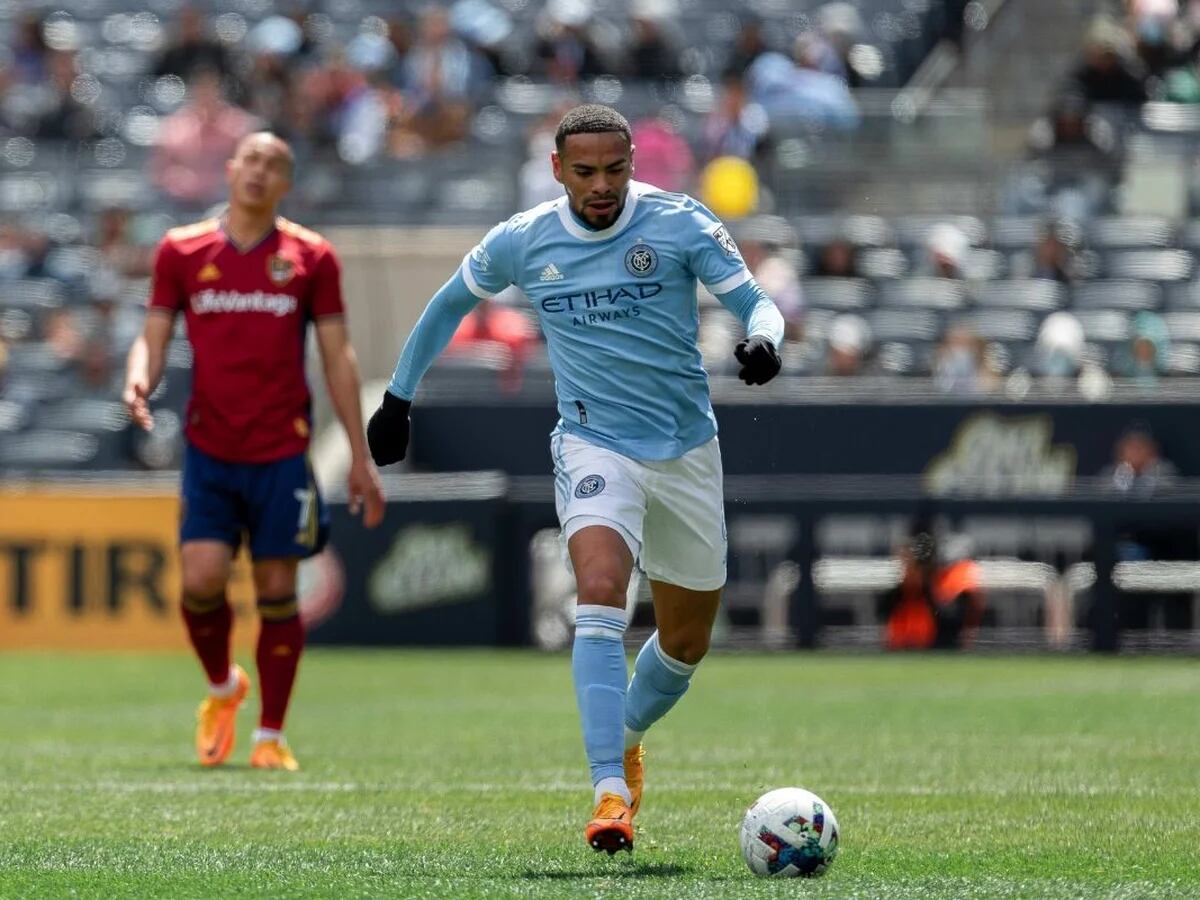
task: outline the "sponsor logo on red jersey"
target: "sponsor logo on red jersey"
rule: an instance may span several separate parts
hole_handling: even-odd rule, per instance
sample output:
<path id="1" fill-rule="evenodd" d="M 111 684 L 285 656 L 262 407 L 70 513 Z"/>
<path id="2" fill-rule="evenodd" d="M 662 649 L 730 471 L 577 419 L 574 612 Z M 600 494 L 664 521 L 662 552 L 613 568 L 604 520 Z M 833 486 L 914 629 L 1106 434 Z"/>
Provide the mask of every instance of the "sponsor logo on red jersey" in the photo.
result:
<path id="1" fill-rule="evenodd" d="M 211 313 L 240 313 L 244 312 L 267 313 L 280 317 L 292 314 L 298 309 L 298 301 L 294 296 L 260 291 L 248 292 L 205 290 L 193 295 L 191 299 L 192 312 L 199 315 Z"/>

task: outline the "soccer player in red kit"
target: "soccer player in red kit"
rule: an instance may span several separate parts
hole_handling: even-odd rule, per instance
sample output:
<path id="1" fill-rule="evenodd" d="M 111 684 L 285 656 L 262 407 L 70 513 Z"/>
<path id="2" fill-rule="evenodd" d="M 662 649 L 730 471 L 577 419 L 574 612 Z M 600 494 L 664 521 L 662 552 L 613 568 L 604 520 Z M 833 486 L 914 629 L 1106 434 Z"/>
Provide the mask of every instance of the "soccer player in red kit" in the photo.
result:
<path id="1" fill-rule="evenodd" d="M 233 559 L 243 540 L 248 543 L 261 625 L 256 652 L 262 712 L 250 760 L 253 767 L 294 770 L 299 767 L 283 736 L 283 724 L 305 638 L 295 596 L 298 561 L 319 551 L 327 538 L 328 518 L 306 457 L 311 427 L 310 396 L 304 369 L 307 324 L 314 323 L 330 397 L 351 444 L 352 460 L 348 481 L 351 512 L 362 509 L 366 527 L 376 527 L 383 517 L 384 498 L 365 444 L 357 364 L 345 324 L 338 257 L 326 239 L 277 215 L 276 208 L 291 186 L 294 160 L 287 142 L 267 132 L 245 137 L 226 166 L 230 200 L 224 216 L 169 231 L 158 247 L 146 326 L 129 353 L 124 400 L 135 423 L 148 430 L 154 425 L 147 401 L 161 377 L 176 315 L 183 312 L 194 357 L 192 393 L 186 415 L 181 527 L 182 610 L 189 637 L 207 676 L 210 692 L 199 708 L 195 748 L 203 766 L 222 764 L 233 749 L 236 712 L 249 691 L 249 676 L 230 659 L 231 611 L 225 596 Z"/>

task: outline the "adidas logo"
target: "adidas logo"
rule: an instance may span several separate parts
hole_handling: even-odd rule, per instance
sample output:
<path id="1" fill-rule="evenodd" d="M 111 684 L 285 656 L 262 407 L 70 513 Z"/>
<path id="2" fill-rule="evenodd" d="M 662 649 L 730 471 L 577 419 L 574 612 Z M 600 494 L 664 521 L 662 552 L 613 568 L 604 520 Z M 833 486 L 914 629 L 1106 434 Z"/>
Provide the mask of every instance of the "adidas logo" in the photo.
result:
<path id="1" fill-rule="evenodd" d="M 210 262 L 201 269 L 197 277 L 197 281 L 204 282 L 219 280 L 221 276 L 219 269 L 214 264 Z"/>
<path id="2" fill-rule="evenodd" d="M 565 276 L 553 263 L 549 263 L 541 272 L 539 281 L 543 282 L 562 281 Z"/>

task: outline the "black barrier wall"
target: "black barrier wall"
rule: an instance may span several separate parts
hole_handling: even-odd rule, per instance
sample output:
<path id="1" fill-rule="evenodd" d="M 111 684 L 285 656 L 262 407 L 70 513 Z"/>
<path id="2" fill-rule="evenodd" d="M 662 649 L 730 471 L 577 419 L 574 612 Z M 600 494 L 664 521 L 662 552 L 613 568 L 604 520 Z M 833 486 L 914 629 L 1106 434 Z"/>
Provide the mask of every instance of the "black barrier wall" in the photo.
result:
<path id="1" fill-rule="evenodd" d="M 1158 439 L 1165 457 L 1174 462 L 1183 476 L 1200 476 L 1200 441 L 1194 439 L 1200 418 L 1200 403 L 1035 403 L 984 405 L 977 403 L 900 404 L 885 402 L 823 403 L 715 406 L 726 474 L 807 474 L 818 475 L 921 474 L 947 455 L 978 474 L 1023 471 L 1029 476 L 1066 467 L 1072 475 L 1095 475 L 1111 461 L 1115 441 L 1132 422 L 1146 423 Z M 511 475 L 545 475 L 551 468 L 547 437 L 558 419 L 552 402 L 448 405 L 418 402 L 413 409 L 412 461 L 415 468 L 430 471 L 499 470 Z"/>

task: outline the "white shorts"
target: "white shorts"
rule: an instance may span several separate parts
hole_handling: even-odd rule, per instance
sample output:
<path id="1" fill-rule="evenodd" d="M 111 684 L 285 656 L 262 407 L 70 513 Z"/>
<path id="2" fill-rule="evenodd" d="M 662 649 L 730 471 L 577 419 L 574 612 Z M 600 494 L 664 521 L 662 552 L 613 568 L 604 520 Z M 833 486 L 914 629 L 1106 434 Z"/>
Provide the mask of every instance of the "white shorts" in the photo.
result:
<path id="1" fill-rule="evenodd" d="M 723 499 L 723 478 L 718 439 L 711 440 L 676 459 L 660 461 L 637 461 L 560 431 L 550 438 L 555 467 L 555 498 L 564 547 L 572 535 L 589 524 L 609 526 L 622 535 L 643 572 L 650 578 L 697 591 L 715 590 L 725 585 L 727 546 Z"/>

